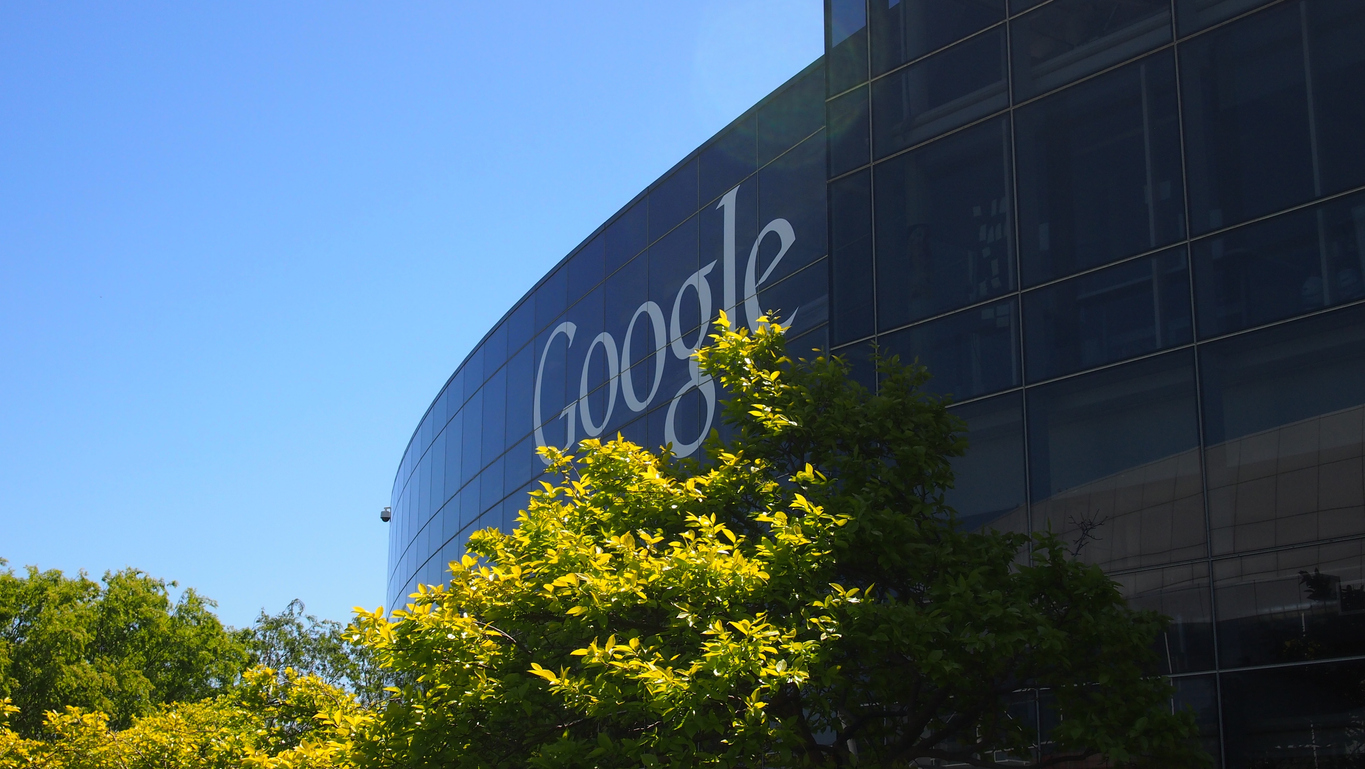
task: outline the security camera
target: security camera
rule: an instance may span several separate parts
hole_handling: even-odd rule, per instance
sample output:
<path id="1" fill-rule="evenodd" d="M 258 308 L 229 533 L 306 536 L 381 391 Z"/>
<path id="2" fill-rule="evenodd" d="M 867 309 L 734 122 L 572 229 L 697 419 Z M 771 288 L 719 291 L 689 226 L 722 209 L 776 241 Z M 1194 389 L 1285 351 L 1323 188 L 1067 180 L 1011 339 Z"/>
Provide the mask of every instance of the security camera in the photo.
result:
<path id="1" fill-rule="evenodd" d="M 381 521 L 386 523 L 390 521 L 392 516 L 391 507 L 385 506 L 380 512 L 380 517 Z"/>

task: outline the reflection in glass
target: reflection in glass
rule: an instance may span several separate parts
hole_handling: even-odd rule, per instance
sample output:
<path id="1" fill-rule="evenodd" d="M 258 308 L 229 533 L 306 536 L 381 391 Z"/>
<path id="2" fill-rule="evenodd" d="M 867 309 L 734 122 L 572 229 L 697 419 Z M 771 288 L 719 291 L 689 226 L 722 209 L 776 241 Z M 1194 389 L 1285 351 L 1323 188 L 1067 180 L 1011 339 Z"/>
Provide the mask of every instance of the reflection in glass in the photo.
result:
<path id="1" fill-rule="evenodd" d="M 1365 654 L 1365 541 L 1355 541 L 1286 550 L 1215 561 L 1215 594 L 1219 618 L 1218 629 L 1222 665 L 1232 667 L 1327 659 Z"/>
<path id="2" fill-rule="evenodd" d="M 868 87 L 863 86 L 827 102 L 828 123 L 827 132 L 828 172 L 832 178 L 867 164 L 870 158 Z"/>
<path id="3" fill-rule="evenodd" d="M 1191 342 L 1192 336 L 1188 270 L 1183 247 L 1145 258 L 1134 260 L 1024 294 L 1025 347 L 1029 381 L 1037 381 Z"/>
<path id="4" fill-rule="evenodd" d="M 829 184 L 830 208 L 831 284 L 831 345 L 838 345 L 871 335 L 874 331 L 875 309 L 873 294 L 872 214 L 871 207 L 870 172 L 866 171 Z"/>
<path id="5" fill-rule="evenodd" d="M 1028 392 L 1029 455 L 1034 528 L 1040 530 L 1049 525 L 1078 552 L 1080 560 L 1110 569 L 1136 568 L 1202 557 L 1206 554 L 1203 495 L 1201 485 L 1192 352 L 1178 351 L 1037 387 Z"/>
<path id="6" fill-rule="evenodd" d="M 1011 26 L 1015 100 L 1019 101 L 1063 85 L 1158 47 L 1171 39 L 1169 0 L 1056 0 L 1048 5 L 1015 21 Z"/>
<path id="7" fill-rule="evenodd" d="M 1243 551 L 1365 533 L 1365 423 L 1365 307 L 1357 307 L 1207 344 L 1200 351 L 1209 507 L 1214 553 Z"/>
<path id="8" fill-rule="evenodd" d="M 1184 36 L 1257 7 L 1268 4 L 1274 0 L 1176 0 L 1177 19 L 1180 35 Z"/>
<path id="9" fill-rule="evenodd" d="M 1193 244 L 1200 335 L 1205 338 L 1310 312 L 1321 308 L 1365 298 L 1365 196 L 1357 195 L 1310 209 L 1304 209 L 1248 225 Z"/>
<path id="10" fill-rule="evenodd" d="M 1005 30 L 1001 27 L 963 42 L 874 82 L 872 97 L 874 103 L 873 144 L 876 158 L 881 158 L 896 151 L 924 141 L 1006 107 L 1009 99 L 1006 87 Z"/>
<path id="11" fill-rule="evenodd" d="M 1009 201 L 1008 123 L 998 119 L 945 138 L 881 164 L 874 169 L 876 188 L 876 250 L 879 329 L 887 329 L 1003 294 L 1014 288 L 1014 270 L 1010 245 L 1012 226 Z"/>
<path id="12" fill-rule="evenodd" d="M 1361 736 L 1365 729 L 1365 662 L 1299 666 L 1222 674 L 1222 701 L 1226 769 L 1257 769 L 1272 767 L 1342 769 L 1361 766 Z"/>
<path id="13" fill-rule="evenodd" d="M 824 86 L 825 68 L 822 60 L 810 67 L 759 109 L 756 116 L 758 164 L 763 165 L 824 126 Z"/>
<path id="14" fill-rule="evenodd" d="M 883 355 L 898 355 L 905 364 L 917 360 L 928 368 L 932 377 L 925 386 L 926 391 L 963 400 L 1016 386 L 1020 383 L 1016 300 L 1012 300 L 967 310 L 879 337 Z"/>
<path id="15" fill-rule="evenodd" d="M 1365 91 L 1360 87 L 1365 77 L 1365 16 L 1365 4 L 1352 0 L 1319 0 L 1304 5 L 1307 19 L 1312 81 L 1313 126 L 1316 147 L 1320 156 L 1321 194 L 1331 194 L 1365 183 L 1365 142 L 1361 141 L 1361 126 L 1365 124 Z"/>
<path id="16" fill-rule="evenodd" d="M 1287 3 L 1263 11 L 1191 40 L 1181 47 L 1181 83 L 1192 234 L 1203 233 L 1281 209 L 1310 198 L 1315 192 L 1304 50 L 1298 3 Z"/>
<path id="17" fill-rule="evenodd" d="M 1004 19 L 1004 0 L 870 0 L 870 26 L 872 37 L 873 76 L 882 74 L 904 63 L 950 44 Z"/>
<path id="18" fill-rule="evenodd" d="M 1183 204 L 1174 63 L 1169 51 L 1116 70 L 1019 109 L 1016 116 L 1019 187 L 1020 245 L 1023 280 L 1026 287 L 1167 244 L 1183 236 Z"/>
<path id="19" fill-rule="evenodd" d="M 951 460 L 956 483 L 946 496 L 946 501 L 957 513 L 964 530 L 975 530 L 988 527 L 1003 531 L 1028 533 L 1026 501 L 1022 395 L 1014 393 L 954 407 L 949 411 L 967 423 L 968 448 L 965 454 Z"/>
<path id="20" fill-rule="evenodd" d="M 1170 618 L 1170 623 L 1155 641 L 1155 650 L 1161 662 L 1158 672 L 1166 675 L 1213 669 L 1214 665 L 1212 612 L 1207 561 L 1191 564 L 1124 574 L 1115 577 L 1125 598 L 1134 609 L 1154 611 Z"/>

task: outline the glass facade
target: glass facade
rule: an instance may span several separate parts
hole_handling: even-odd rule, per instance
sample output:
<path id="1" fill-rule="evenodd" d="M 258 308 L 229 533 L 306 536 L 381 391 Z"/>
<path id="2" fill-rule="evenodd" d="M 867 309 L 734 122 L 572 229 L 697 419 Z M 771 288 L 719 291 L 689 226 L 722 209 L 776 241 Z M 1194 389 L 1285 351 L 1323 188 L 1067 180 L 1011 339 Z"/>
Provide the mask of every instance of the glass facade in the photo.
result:
<path id="1" fill-rule="evenodd" d="M 1365 363 L 1365 3 L 1359 0 L 826 0 L 826 55 L 732 123 L 601 226 L 510 310 L 458 368 L 414 432 L 393 485 L 388 592 L 391 607 L 422 582 L 437 582 L 474 529 L 510 525 L 543 466 L 533 449 L 612 434 L 690 455 L 717 421 L 717 388 L 687 363 L 720 308 L 745 323 L 771 308 L 792 324 L 793 350 L 829 350 L 848 359 L 858 380 L 875 388 L 874 350 L 928 364 L 931 390 L 952 396 L 972 442 L 948 498 L 967 525 L 1025 532 L 1051 528 L 1113 577 L 1132 603 L 1173 618 L 1156 649 L 1178 692 L 1171 705 L 1194 711 L 1206 746 L 1223 767 L 1342 767 L 1365 765 Z M 1049 719 L 1043 695 L 1029 718 Z"/>
<path id="2" fill-rule="evenodd" d="M 957 486 L 948 497 L 967 525 L 1017 531 L 1051 529 L 1114 577 L 1132 603 L 1173 617 L 1157 649 L 1179 692 L 1172 706 L 1193 708 L 1210 752 L 1226 767 L 1365 767 L 1365 450 L 1365 110 L 1365 2 L 1345 0 L 827 0 L 830 75 L 827 81 L 831 276 L 829 343 L 870 383 L 866 362 L 874 348 L 925 363 L 968 427 L 971 449 L 955 463 Z"/>

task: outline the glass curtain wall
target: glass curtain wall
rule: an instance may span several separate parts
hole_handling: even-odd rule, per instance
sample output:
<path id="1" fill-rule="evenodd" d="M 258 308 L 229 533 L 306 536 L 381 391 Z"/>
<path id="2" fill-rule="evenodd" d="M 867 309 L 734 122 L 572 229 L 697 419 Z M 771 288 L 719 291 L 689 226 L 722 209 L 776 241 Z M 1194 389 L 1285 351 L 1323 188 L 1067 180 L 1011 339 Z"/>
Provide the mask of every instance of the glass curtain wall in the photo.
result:
<path id="1" fill-rule="evenodd" d="M 1365 2 L 1335 0 L 827 0 L 827 84 L 831 278 L 829 344 L 871 383 L 866 361 L 874 348 L 928 365 L 932 390 L 952 395 L 972 441 L 949 499 L 968 526 L 1027 532 L 1051 527 L 1116 578 L 1133 603 L 1173 617 L 1157 651 L 1222 767 L 1360 766 L 1365 711 L 1365 280 Z"/>

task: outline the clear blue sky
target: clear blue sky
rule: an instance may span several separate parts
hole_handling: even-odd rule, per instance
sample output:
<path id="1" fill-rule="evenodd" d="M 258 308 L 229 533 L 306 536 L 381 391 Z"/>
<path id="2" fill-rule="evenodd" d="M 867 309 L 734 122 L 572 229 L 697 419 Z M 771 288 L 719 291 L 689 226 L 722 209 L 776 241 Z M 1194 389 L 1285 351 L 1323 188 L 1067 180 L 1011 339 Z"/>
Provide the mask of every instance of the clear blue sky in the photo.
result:
<path id="1" fill-rule="evenodd" d="M 387 530 L 378 517 L 409 434 L 447 376 L 492 323 L 556 261 L 655 177 L 822 52 L 819 0 L 630 1 L 585 3 L 0 3 L 0 553 L 11 565 L 102 572 L 131 565 L 216 598 L 222 619 L 239 627 L 297 597 L 322 616 L 346 620 L 352 606 L 382 603 Z"/>

